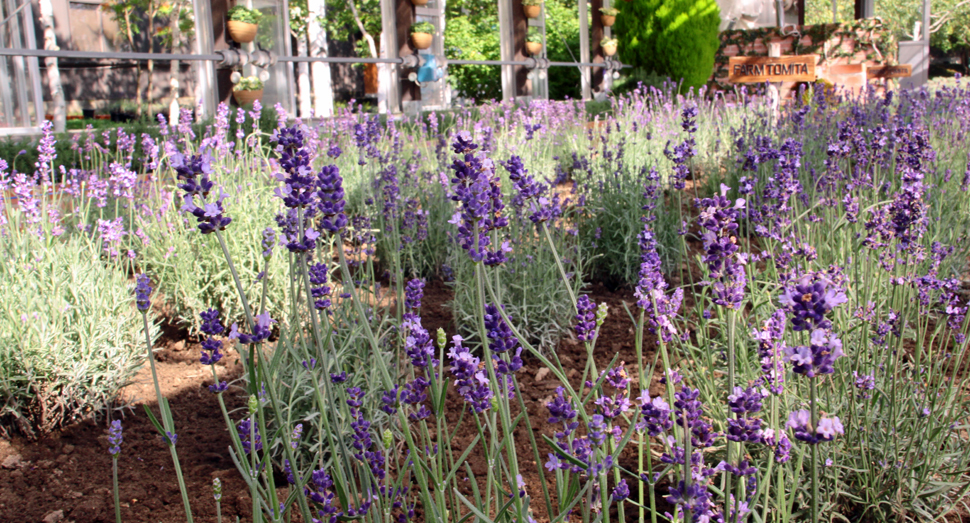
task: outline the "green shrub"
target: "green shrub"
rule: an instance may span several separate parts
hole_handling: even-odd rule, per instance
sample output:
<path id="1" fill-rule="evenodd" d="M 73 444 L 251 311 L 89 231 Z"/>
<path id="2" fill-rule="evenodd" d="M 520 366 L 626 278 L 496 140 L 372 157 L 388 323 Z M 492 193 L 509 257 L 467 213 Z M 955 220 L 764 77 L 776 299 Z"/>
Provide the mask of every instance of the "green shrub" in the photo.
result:
<path id="1" fill-rule="evenodd" d="M 233 88 L 234 91 L 254 91 L 263 89 L 264 85 L 262 81 L 257 76 L 248 76 L 240 79 L 240 80 Z"/>
<path id="2" fill-rule="evenodd" d="M 411 33 L 420 33 L 435 34 L 435 26 L 429 22 L 425 21 L 421 21 L 411 25 L 410 30 Z"/>
<path id="3" fill-rule="evenodd" d="M 230 21 L 235 21 L 253 24 L 259 24 L 263 16 L 261 12 L 255 9 L 249 9 L 241 5 L 237 5 L 228 10 L 227 17 L 228 15 Z"/>
<path id="4" fill-rule="evenodd" d="M 107 408 L 116 400 L 117 392 L 136 372 L 145 357 L 143 322 L 134 305 L 130 285 L 123 273 L 100 260 L 100 245 L 82 236 L 72 236 L 63 241 L 46 236 L 40 239 L 31 234 L 10 233 L 0 238 L 5 260 L 0 266 L 0 418 L 0 433 L 17 433 L 33 438 Z"/>
<path id="5" fill-rule="evenodd" d="M 720 21 L 719 8 L 715 0 L 632 0 L 624 6 L 625 16 L 618 18 L 615 26 L 624 54 L 624 61 L 677 81 L 682 80 L 681 91 L 702 86 L 707 82 L 713 69 L 714 55 L 719 46 L 718 31 Z"/>

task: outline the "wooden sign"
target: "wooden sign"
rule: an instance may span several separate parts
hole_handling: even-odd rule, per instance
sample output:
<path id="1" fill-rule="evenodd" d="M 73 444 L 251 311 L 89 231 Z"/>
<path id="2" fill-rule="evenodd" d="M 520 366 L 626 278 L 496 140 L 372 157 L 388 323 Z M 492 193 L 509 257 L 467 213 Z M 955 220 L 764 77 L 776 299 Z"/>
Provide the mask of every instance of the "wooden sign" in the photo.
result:
<path id="1" fill-rule="evenodd" d="M 869 67 L 867 70 L 867 75 L 868 79 L 880 79 L 903 78 L 911 77 L 912 73 L 912 64 L 902 64 L 904 65 L 886 66 L 879 66 Z"/>
<path id="2" fill-rule="evenodd" d="M 816 65 L 819 55 L 797 55 L 793 56 L 771 57 L 758 56 L 742 57 L 729 57 L 729 81 L 736 83 L 788 82 L 795 81 L 814 81 L 816 77 Z"/>

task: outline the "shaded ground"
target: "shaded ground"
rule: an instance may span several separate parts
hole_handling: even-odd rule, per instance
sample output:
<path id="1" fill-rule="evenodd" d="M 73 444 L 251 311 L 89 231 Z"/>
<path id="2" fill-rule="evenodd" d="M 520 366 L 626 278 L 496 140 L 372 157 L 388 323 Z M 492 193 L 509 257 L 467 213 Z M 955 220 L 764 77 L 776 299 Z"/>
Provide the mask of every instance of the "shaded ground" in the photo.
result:
<path id="1" fill-rule="evenodd" d="M 0 522 L 42 522 L 73 521 L 77 523 L 115 521 L 111 488 L 111 459 L 107 451 L 107 419 L 84 421 L 37 442 L 0 440 Z M 199 345 L 183 331 L 165 325 L 155 358 L 162 389 L 172 408 L 178 435 L 178 453 L 196 521 L 216 521 L 215 506 L 210 486 L 216 476 L 223 481 L 222 515 L 226 521 L 251 520 L 251 505 L 248 492 L 226 451 L 231 443 L 216 399 L 206 388 L 214 381 L 208 368 L 199 364 Z M 122 516 L 125 521 L 172 523 L 186 521 L 170 453 L 143 411 L 142 404 L 148 404 L 158 413 L 149 366 L 145 366 L 121 396 L 131 404 L 111 413 L 124 424 L 124 440 L 119 465 Z M 602 330 L 595 360 L 600 368 L 607 366 L 617 352 L 633 374 L 635 358 L 633 329 L 623 310 L 622 302 L 635 303 L 629 291 L 611 291 L 597 284 L 589 290 L 596 302 L 607 301 L 612 311 Z M 519 376 L 534 430 L 551 433 L 544 404 L 552 397 L 558 384 L 551 375 L 540 372 L 541 364 L 528 357 Z M 440 326 L 452 335 L 455 331 L 450 312 L 445 306 L 452 293 L 442 282 L 430 282 L 426 288 L 422 316 L 424 325 L 432 332 Z M 557 352 L 564 365 L 575 369 L 568 374 L 571 380 L 579 381 L 586 355 L 582 344 L 566 337 Z M 525 479 L 540 497 L 538 471 L 524 431 L 518 438 Z M 221 378 L 230 380 L 243 370 L 232 352 L 217 367 Z M 472 440 L 473 425 L 466 423 L 452 448 L 463 448 Z M 487 464 L 475 452 L 468 458 L 475 472 L 484 474 Z M 230 409 L 242 408 L 245 402 L 241 395 L 226 394 Z M 450 400 L 459 408 L 461 399 L 455 393 Z M 544 516 L 545 509 L 534 504 L 538 516 Z M 540 443 L 543 459 L 549 449 Z"/>

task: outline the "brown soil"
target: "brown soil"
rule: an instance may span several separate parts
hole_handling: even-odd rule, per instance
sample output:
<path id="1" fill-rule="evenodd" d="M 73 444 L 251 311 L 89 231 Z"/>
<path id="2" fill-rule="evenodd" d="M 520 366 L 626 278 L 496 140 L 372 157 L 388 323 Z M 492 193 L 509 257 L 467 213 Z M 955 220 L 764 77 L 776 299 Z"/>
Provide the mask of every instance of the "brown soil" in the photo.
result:
<path id="1" fill-rule="evenodd" d="M 38 441 L 0 440 L 0 521 L 53 523 L 60 521 L 81 523 L 115 521 L 111 484 L 111 465 L 106 433 L 109 420 L 102 418 L 78 423 Z M 199 343 L 183 331 L 163 324 L 163 334 L 156 347 L 156 366 L 162 390 L 172 409 L 178 435 L 178 454 L 196 521 L 216 521 L 216 509 L 211 487 L 214 477 L 223 481 L 222 515 L 225 521 L 251 520 L 251 505 L 247 489 L 228 455 L 229 437 L 215 396 L 206 388 L 214 382 L 210 371 L 199 363 Z M 121 395 L 124 406 L 111 412 L 112 419 L 121 419 L 124 426 L 124 441 L 119 461 L 120 495 L 123 521 L 171 523 L 186 521 L 171 455 L 144 412 L 142 405 L 148 405 L 158 414 L 150 368 L 146 365 Z M 611 312 L 601 331 L 595 357 L 598 368 L 604 369 L 618 352 L 618 361 L 626 362 L 630 377 L 635 380 L 634 330 L 622 306 L 623 301 L 633 308 L 635 301 L 630 291 L 611 291 L 599 284 L 589 289 L 595 302 L 608 302 Z M 518 376 L 534 431 L 552 435 L 545 404 L 554 394 L 558 383 L 552 375 L 540 373 L 541 363 L 528 356 Z M 421 314 L 425 327 L 433 333 L 440 326 L 452 335 L 456 330 L 447 306 L 452 291 L 442 282 L 428 282 Z M 534 498 L 533 507 L 540 522 L 545 516 L 538 475 L 543 465 L 535 463 L 526 433 L 519 430 L 517 447 L 524 477 Z M 578 384 L 586 358 L 584 345 L 568 337 L 561 341 L 557 353 L 574 384 Z M 243 371 L 232 351 L 216 367 L 221 378 L 230 381 Z M 452 446 L 462 450 L 473 439 L 473 425 L 465 423 Z M 232 389 L 225 396 L 230 410 L 245 406 L 241 388 Z M 484 474 L 488 464 L 475 452 L 468 458 L 474 472 Z M 457 414 L 462 400 L 453 391 L 449 400 L 458 408 L 446 410 Z M 542 460 L 550 450 L 540 441 Z"/>

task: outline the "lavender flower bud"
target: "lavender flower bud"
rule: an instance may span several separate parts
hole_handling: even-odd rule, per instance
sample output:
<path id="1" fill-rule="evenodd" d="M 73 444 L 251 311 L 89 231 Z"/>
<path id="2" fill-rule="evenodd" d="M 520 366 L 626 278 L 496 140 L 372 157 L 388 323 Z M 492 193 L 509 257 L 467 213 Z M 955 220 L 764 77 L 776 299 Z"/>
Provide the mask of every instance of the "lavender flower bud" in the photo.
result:
<path id="1" fill-rule="evenodd" d="M 608 306 L 605 302 L 601 302 L 597 308 L 596 315 L 596 327 L 598 328 L 602 326 L 605 321 L 608 313 Z"/>
<path id="2" fill-rule="evenodd" d="M 148 276 L 144 274 L 140 274 L 136 276 L 136 285 L 135 289 L 136 301 L 136 305 L 139 311 L 145 312 L 150 308 L 151 304 L 150 299 L 150 295 L 153 289 L 150 285 L 151 282 Z"/>
<path id="3" fill-rule="evenodd" d="M 221 501 L 222 493 L 222 485 L 221 481 L 218 477 L 213 479 L 213 487 L 212 485 L 213 492 L 213 496 L 214 500 L 218 502 Z"/>
<path id="4" fill-rule="evenodd" d="M 436 339 L 439 349 L 443 349 L 447 343 L 446 335 L 445 330 L 439 327 L 436 332 L 438 338 Z"/>
<path id="5" fill-rule="evenodd" d="M 121 450 L 120 446 L 123 441 L 122 428 L 121 420 L 115 420 L 110 424 L 108 439 L 110 446 L 109 453 L 116 459 Z"/>
<path id="6" fill-rule="evenodd" d="M 258 409 L 259 403 L 258 399 L 256 395 L 250 395 L 247 406 L 250 414 L 256 413 Z"/>

